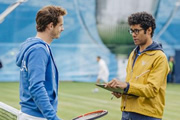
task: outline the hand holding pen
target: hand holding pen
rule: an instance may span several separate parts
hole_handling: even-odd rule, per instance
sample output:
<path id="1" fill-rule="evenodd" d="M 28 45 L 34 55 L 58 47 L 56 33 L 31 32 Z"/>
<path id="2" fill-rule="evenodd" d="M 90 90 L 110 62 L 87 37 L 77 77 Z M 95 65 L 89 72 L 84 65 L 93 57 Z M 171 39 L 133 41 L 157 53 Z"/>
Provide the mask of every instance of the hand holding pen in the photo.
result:
<path id="1" fill-rule="evenodd" d="M 116 98 L 120 98 L 122 95 L 121 93 L 113 92 L 112 94 L 111 101 L 115 95 Z"/>

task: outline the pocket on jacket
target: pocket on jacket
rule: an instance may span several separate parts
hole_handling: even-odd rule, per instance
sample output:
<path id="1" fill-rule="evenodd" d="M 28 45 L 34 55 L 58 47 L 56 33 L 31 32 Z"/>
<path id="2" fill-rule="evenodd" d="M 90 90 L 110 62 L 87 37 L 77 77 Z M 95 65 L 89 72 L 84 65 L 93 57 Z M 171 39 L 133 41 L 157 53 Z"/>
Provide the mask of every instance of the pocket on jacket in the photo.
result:
<path id="1" fill-rule="evenodd" d="M 156 104 L 156 100 L 153 98 L 149 98 L 141 97 L 142 100 L 143 98 L 142 103 L 143 107 L 144 105 L 144 110 L 150 113 L 154 114 L 156 111 L 155 110 L 156 106 L 155 108 Z M 148 108 L 148 109 L 147 110 L 147 108 Z"/>

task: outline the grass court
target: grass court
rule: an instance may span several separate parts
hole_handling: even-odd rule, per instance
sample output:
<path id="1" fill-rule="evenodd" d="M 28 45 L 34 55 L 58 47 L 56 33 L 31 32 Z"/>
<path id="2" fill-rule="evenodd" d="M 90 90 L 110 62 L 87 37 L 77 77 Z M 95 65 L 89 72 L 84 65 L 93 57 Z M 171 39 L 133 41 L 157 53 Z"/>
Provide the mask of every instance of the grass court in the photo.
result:
<path id="1" fill-rule="evenodd" d="M 58 116 L 64 120 L 70 120 L 73 118 L 85 113 L 93 111 L 102 109 L 104 110 L 108 110 L 108 114 L 107 115 L 103 117 L 98 119 L 99 120 L 121 120 L 120 101 L 120 99 L 116 99 L 115 96 L 113 100 L 111 100 L 111 93 L 101 88 L 99 88 L 99 92 L 94 93 L 93 90 L 96 87 L 94 83 L 78 82 L 63 82 L 61 81 L 59 85 L 59 95 Z M 163 120 L 179 120 L 180 118 L 180 88 L 180 84 L 169 84 L 167 85 L 166 96 L 166 102 L 165 111 L 164 113 Z M 0 82 L 0 101 L 12 106 L 18 109 L 20 109 L 19 100 L 19 83 L 17 82 Z"/>

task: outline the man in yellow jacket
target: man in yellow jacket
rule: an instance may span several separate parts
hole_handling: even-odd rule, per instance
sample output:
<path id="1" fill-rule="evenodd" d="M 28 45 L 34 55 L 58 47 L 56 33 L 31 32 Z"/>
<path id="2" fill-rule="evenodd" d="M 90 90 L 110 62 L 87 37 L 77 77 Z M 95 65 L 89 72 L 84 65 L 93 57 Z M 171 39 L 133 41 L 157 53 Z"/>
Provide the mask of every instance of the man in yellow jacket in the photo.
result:
<path id="1" fill-rule="evenodd" d="M 113 92 L 115 93 L 112 94 L 118 98 L 122 97 L 121 108 L 122 112 L 122 120 L 160 120 L 162 119 L 165 103 L 165 98 L 166 80 L 169 69 L 167 58 L 162 49 L 162 46 L 154 41 L 152 39 L 153 34 L 156 27 L 155 20 L 152 15 L 145 12 L 139 12 L 135 13 L 128 17 L 128 23 L 130 27 L 129 33 L 133 36 L 134 43 L 137 47 L 133 50 L 129 57 L 128 63 L 126 71 L 127 71 L 126 82 L 122 82 L 116 79 L 115 79 L 106 84 L 106 87 L 118 88 L 119 89 L 124 89 L 124 93 L 127 93 L 128 95 Z"/>

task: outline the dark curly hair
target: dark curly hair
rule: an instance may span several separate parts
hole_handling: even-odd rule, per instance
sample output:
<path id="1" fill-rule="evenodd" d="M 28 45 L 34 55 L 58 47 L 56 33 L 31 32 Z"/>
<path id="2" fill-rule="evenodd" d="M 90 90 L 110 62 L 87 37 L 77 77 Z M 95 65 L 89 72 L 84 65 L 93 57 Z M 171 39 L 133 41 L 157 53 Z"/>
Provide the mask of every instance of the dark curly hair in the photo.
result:
<path id="1" fill-rule="evenodd" d="M 57 6 L 53 6 L 52 5 L 44 7 L 40 10 L 39 10 L 36 16 L 36 28 L 38 32 L 42 32 L 45 31 L 46 28 L 49 23 L 53 22 L 53 26 L 56 26 L 59 21 L 59 16 L 63 16 L 67 14 L 67 11 L 61 7 Z"/>
<path id="2" fill-rule="evenodd" d="M 140 25 L 145 31 L 146 34 L 146 31 L 150 26 L 152 29 L 151 37 L 153 37 L 154 31 L 156 27 L 155 19 L 154 19 L 152 15 L 146 12 L 136 12 L 138 13 L 130 14 L 132 15 L 128 17 L 128 23 L 131 27 L 131 25 L 135 25 L 140 24 Z"/>

